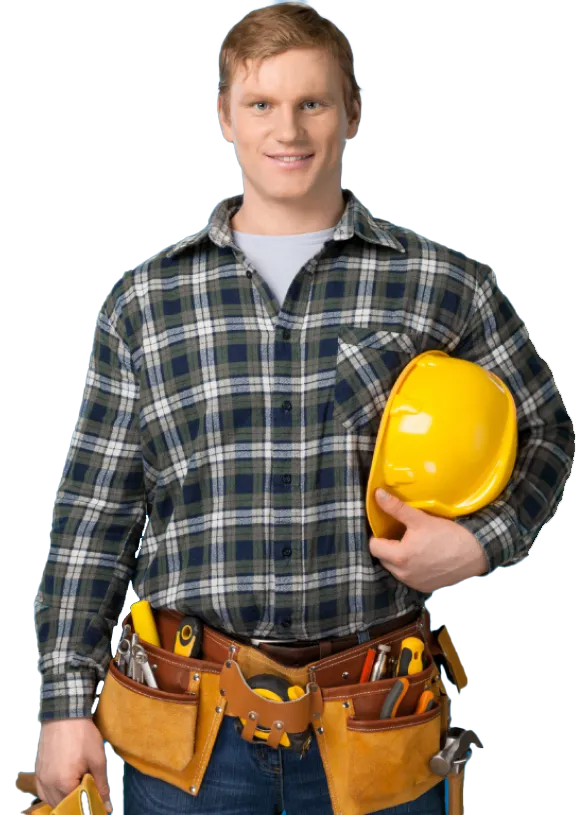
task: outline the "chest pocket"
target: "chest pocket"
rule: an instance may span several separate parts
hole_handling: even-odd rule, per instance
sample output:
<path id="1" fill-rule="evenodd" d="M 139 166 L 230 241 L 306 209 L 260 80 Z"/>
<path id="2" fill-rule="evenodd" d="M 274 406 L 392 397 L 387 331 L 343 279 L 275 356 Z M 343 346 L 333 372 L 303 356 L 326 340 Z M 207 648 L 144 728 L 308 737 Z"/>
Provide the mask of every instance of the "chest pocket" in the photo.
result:
<path id="1" fill-rule="evenodd" d="M 387 330 L 355 329 L 344 326 L 339 330 L 334 395 L 334 418 L 349 431 L 376 436 L 386 403 L 395 382 L 402 370 L 419 352 L 415 335 Z"/>

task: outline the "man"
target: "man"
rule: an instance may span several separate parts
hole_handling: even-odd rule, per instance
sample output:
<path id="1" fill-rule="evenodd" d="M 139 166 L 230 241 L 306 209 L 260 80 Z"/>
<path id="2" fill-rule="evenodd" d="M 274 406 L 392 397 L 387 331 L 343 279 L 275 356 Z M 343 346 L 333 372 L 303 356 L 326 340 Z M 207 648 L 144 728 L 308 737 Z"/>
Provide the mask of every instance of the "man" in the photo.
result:
<path id="1" fill-rule="evenodd" d="M 344 144 L 358 132 L 361 108 L 344 35 L 310 8 L 281 4 L 252 12 L 230 32 L 223 45 L 218 113 L 223 135 L 234 146 L 243 174 L 244 195 L 220 202 L 206 227 L 126 273 L 115 285 L 100 311 L 83 405 L 56 500 L 49 558 L 37 597 L 36 613 L 42 677 L 41 733 L 36 769 L 40 795 L 54 806 L 91 771 L 105 800 L 110 800 L 102 738 L 90 718 L 96 683 L 106 675 L 111 637 L 131 578 L 138 597 L 199 616 L 212 627 L 243 636 L 315 643 L 354 634 L 372 636 L 376 625 L 413 616 L 434 590 L 521 560 L 558 503 L 574 457 L 574 431 L 547 365 L 538 356 L 521 321 L 498 288 L 491 268 L 371 214 L 350 191 L 340 188 Z M 376 410 L 358 423 L 340 389 L 339 329 L 345 325 L 355 334 L 361 355 L 365 338 L 380 331 L 407 337 L 419 352 L 435 347 L 493 370 L 511 387 L 518 411 L 519 452 L 512 480 L 499 500 L 477 513 L 452 521 L 427 515 L 393 498 L 381 499 L 381 507 L 407 526 L 401 542 L 370 537 L 365 517 L 363 488 L 385 395 L 406 360 L 396 346 L 386 358 L 390 377 L 372 397 Z M 240 757 L 247 746 L 228 729 L 221 733 L 198 799 L 125 765 L 125 812 L 157 812 L 156 800 L 183 812 L 220 811 L 238 801 L 240 779 L 248 802 L 234 804 L 236 812 L 332 812 L 317 750 L 285 770 L 283 791 L 274 793 L 273 779 L 280 770 L 280 753 L 259 751 L 263 774 L 251 773 Z M 229 57 L 262 42 L 265 33 L 270 55 L 227 64 Z M 443 813 L 440 784 L 419 800 L 421 813 Z M 226 759 L 236 766 L 237 778 L 220 771 Z M 139 557 L 135 556 L 147 515 L 149 520 Z M 385 811 L 395 815 L 414 810 L 400 806 Z M 295 45 L 285 47 L 287 29 Z"/>

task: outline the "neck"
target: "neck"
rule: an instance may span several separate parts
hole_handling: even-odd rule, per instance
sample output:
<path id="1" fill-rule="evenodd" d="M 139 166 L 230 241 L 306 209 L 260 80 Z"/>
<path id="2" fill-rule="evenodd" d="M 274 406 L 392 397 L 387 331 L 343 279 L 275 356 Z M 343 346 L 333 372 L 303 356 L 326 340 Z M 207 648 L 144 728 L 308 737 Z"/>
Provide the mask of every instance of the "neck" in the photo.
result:
<path id="1" fill-rule="evenodd" d="M 294 199 L 265 197 L 245 184 L 242 204 L 231 220 L 232 229 L 242 232 L 263 235 L 286 235 L 301 234 L 323 230 L 335 226 L 342 216 L 346 204 L 341 188 L 336 191 L 330 190 L 313 198 Z"/>

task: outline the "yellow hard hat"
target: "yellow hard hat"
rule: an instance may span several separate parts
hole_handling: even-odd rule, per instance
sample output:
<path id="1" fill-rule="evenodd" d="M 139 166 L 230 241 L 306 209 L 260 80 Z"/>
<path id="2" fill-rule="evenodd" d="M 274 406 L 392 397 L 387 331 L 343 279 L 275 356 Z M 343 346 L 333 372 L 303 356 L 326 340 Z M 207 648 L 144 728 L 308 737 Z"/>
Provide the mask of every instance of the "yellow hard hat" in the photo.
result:
<path id="1" fill-rule="evenodd" d="M 379 428 L 368 483 L 366 501 L 367 516 L 374 536 L 399 539 L 405 529 L 404 525 L 383 511 L 374 493 L 380 487 L 410 505 L 438 516 L 452 518 L 474 512 L 493 501 L 504 489 L 513 471 L 517 452 L 517 426 L 515 402 L 508 388 L 498 376 L 475 363 L 450 356 L 439 349 L 418 354 L 407 364 L 396 380 L 386 404 Z"/>

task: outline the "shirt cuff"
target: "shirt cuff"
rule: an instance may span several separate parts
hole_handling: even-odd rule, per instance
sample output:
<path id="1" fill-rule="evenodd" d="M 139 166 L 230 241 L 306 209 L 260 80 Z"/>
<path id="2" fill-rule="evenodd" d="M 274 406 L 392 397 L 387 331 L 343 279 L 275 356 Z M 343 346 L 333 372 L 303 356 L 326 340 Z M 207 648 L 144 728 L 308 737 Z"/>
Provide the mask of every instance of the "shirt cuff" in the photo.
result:
<path id="1" fill-rule="evenodd" d="M 510 566 L 526 558 L 529 553 L 528 548 L 522 548 L 522 538 L 519 533 L 517 524 L 509 509 L 503 505 L 492 504 L 470 514 L 451 519 L 456 523 L 464 527 L 474 535 L 482 547 L 488 563 L 488 570 L 479 576 L 485 577 L 500 566 Z"/>
<path id="2" fill-rule="evenodd" d="M 57 675 L 42 675 L 40 701 L 40 708 L 38 720 L 42 722 L 59 719 L 80 718 L 91 718 L 93 705 L 96 698 L 96 688 L 99 681 L 94 671 L 81 671 L 77 670 Z"/>

